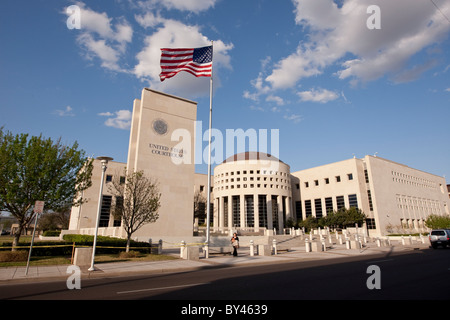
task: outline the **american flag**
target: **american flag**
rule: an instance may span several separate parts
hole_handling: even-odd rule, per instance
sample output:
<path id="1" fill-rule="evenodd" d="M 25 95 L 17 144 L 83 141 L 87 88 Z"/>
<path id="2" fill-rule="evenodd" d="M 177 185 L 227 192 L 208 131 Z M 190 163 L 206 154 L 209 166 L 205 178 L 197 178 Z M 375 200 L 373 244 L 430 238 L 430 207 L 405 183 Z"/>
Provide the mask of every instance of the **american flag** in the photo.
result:
<path id="1" fill-rule="evenodd" d="M 212 73 L 212 66 L 213 48 L 212 46 L 197 48 L 161 48 L 161 67 L 160 80 L 163 81 L 168 78 L 175 76 L 178 72 L 185 71 L 190 73 L 197 77 L 211 77 Z"/>

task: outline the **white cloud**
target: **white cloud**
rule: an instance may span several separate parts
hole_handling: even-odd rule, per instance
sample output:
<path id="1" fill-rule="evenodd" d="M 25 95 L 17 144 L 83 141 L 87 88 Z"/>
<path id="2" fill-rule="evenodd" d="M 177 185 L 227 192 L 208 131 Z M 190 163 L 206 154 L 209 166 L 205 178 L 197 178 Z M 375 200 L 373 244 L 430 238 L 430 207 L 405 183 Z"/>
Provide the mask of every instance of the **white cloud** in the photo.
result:
<path id="1" fill-rule="evenodd" d="M 78 44 L 85 50 L 85 57 L 90 60 L 96 58 L 100 59 L 102 67 L 109 70 L 125 72 L 128 71 L 121 68 L 119 62 L 125 52 L 127 44 L 132 41 L 133 33 L 132 27 L 123 19 L 119 19 L 120 21 L 114 24 L 112 19 L 105 13 L 99 13 L 87 8 L 83 2 L 76 3 L 80 8 L 81 32 L 77 39 Z M 66 11 L 65 15 L 70 15 Z"/>
<path id="2" fill-rule="evenodd" d="M 283 118 L 287 120 L 291 121 L 295 123 L 298 123 L 303 120 L 302 116 L 300 115 L 294 114 L 290 114 L 292 115 L 285 115 Z"/>
<path id="3" fill-rule="evenodd" d="M 450 87 L 444 90 L 447 92 L 450 92 Z"/>
<path id="4" fill-rule="evenodd" d="M 308 101 L 313 102 L 324 103 L 338 99 L 340 95 L 335 92 L 326 89 L 320 88 L 317 89 L 317 90 L 313 88 L 312 90 L 299 92 L 297 93 L 298 95 L 301 99 L 301 101 Z"/>
<path id="5" fill-rule="evenodd" d="M 295 7 L 295 21 L 310 33 L 307 41 L 301 42 L 296 51 L 278 62 L 270 74 L 265 78 L 265 82 L 269 83 L 272 89 L 282 89 L 295 86 L 300 79 L 322 74 L 326 68 L 333 65 L 341 66 L 336 75 L 341 79 L 348 79 L 355 83 L 375 80 L 388 74 L 395 81 L 408 81 L 417 77 L 426 70 L 430 59 L 420 65 L 415 66 L 409 73 L 404 71 L 409 61 L 415 54 L 440 41 L 450 30 L 450 24 L 430 2 L 424 1 L 398 0 L 394 1 L 378 0 L 345 0 L 340 8 L 331 0 L 293 0 Z M 369 30 L 366 26 L 366 21 L 370 16 L 366 11 L 368 6 L 376 4 L 381 8 L 381 30 Z M 443 13 L 450 16 L 450 3 L 442 1 L 438 4 Z"/>
<path id="6" fill-rule="evenodd" d="M 66 106 L 66 108 L 62 110 L 55 110 L 55 114 L 56 114 L 61 117 L 71 116 L 70 117 L 75 116 L 75 114 L 73 112 L 73 108 L 69 106 Z"/>
<path id="7" fill-rule="evenodd" d="M 131 124 L 132 112 L 128 110 L 121 110 L 114 112 L 115 113 L 107 112 L 100 113 L 97 115 L 101 116 L 110 117 L 105 121 L 105 125 L 111 127 L 125 130 L 129 130 L 131 126 Z"/>
<path id="8" fill-rule="evenodd" d="M 283 106 L 285 103 L 283 99 L 284 98 L 282 98 L 278 96 L 273 95 L 269 95 L 266 99 L 267 102 L 274 102 L 279 106 Z"/>
<path id="9" fill-rule="evenodd" d="M 205 11 L 214 6 L 217 0 L 146 0 L 144 1 L 140 1 L 139 5 L 143 8 L 154 10 L 155 8 L 164 7 L 169 10 L 174 9 L 182 11 L 188 11 L 196 13 L 200 12 Z"/>

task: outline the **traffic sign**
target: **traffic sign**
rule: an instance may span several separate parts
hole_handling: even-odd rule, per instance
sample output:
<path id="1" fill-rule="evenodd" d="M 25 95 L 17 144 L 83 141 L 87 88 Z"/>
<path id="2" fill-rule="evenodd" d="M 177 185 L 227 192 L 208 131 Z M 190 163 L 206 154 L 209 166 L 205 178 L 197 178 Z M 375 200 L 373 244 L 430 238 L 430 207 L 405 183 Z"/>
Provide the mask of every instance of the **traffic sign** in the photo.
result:
<path id="1" fill-rule="evenodd" d="M 44 213 L 43 212 L 44 204 L 46 202 L 42 201 L 36 201 L 34 207 L 34 212 L 40 214 Z"/>

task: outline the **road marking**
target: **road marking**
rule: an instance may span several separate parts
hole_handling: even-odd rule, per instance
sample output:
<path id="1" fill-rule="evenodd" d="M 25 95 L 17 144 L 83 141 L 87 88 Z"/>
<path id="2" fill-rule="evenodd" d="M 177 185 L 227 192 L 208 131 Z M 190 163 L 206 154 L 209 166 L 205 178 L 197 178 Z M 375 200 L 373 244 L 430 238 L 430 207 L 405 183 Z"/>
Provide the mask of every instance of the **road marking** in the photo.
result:
<path id="1" fill-rule="evenodd" d="M 165 287 L 155 288 L 151 288 L 135 290 L 125 291 L 117 292 L 117 294 L 124 294 L 141 292 L 150 291 L 162 290 L 169 289 L 183 288 L 187 287 L 198 286 L 203 285 L 210 284 L 209 282 L 207 283 L 201 283 L 184 285 L 174 286 Z"/>
<path id="2" fill-rule="evenodd" d="M 386 260 L 381 260 L 375 261 L 365 262 L 368 264 L 380 263 L 381 262 L 392 261 L 395 259 L 384 259 Z"/>

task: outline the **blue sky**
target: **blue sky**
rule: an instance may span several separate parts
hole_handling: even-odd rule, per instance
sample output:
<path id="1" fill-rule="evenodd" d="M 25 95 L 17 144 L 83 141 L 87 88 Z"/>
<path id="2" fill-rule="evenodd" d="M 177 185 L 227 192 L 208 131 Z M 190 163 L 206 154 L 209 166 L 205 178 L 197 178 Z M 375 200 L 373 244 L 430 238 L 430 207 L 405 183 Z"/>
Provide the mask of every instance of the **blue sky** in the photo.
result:
<path id="1" fill-rule="evenodd" d="M 450 2 L 443 0 L 340 0 L 286 0 L 280 1 L 258 0 L 148 0 L 72 1 L 50 0 L 1 0 L 0 5 L 0 125 L 11 131 L 62 139 L 67 145 L 77 141 L 89 156 L 109 155 L 118 161 L 126 162 L 129 136 L 129 123 L 133 100 L 140 97 L 143 88 L 148 87 L 198 101 L 198 120 L 202 121 L 204 131 L 208 127 L 209 81 L 184 73 L 160 83 L 158 76 L 160 47 L 201 47 L 214 42 L 214 66 L 213 127 L 224 133 L 226 129 L 279 129 L 279 157 L 296 171 L 332 162 L 373 154 L 437 175 L 450 177 L 449 121 L 450 117 Z M 66 12 L 72 4 L 80 9 L 80 29 L 68 29 L 67 20 L 74 11 Z M 377 5 L 381 12 L 366 11 L 370 5 Z M 199 165 L 196 171 L 206 173 L 206 165 Z M 379 22 L 381 29 L 367 27 L 372 23 Z"/>

